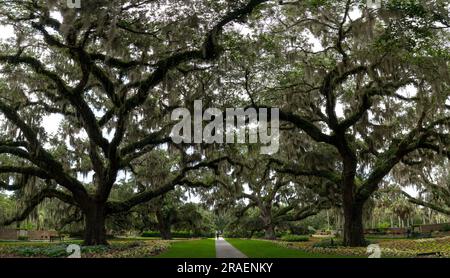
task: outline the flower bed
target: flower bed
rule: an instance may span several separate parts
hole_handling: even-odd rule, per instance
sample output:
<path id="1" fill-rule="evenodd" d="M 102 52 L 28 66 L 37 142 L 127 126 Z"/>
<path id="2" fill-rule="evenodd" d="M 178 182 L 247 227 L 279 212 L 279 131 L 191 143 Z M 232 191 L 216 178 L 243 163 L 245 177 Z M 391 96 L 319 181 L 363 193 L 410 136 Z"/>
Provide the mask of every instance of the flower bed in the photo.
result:
<path id="1" fill-rule="evenodd" d="M 162 252 L 168 248 L 169 244 L 167 241 L 155 240 L 149 241 L 137 241 L 133 242 L 127 241 L 114 241 L 108 246 L 81 246 L 81 258 L 141 258 L 154 256 Z M 42 258 L 64 258 L 69 255 L 66 251 L 68 244 L 31 243 L 31 244 L 12 243 L 10 244 L 0 245 L 0 258 L 15 258 L 19 257 Z"/>
<path id="2" fill-rule="evenodd" d="M 438 255 L 433 255 L 438 253 L 443 257 L 450 258 L 450 237 L 445 237 L 441 238 L 436 238 L 412 240 L 408 239 L 394 240 L 384 240 L 377 242 L 372 242 L 379 245 L 381 249 L 381 257 L 406 258 L 416 257 L 420 254 L 430 254 L 431 257 Z M 275 241 L 279 244 L 291 248 L 297 248 L 307 252 L 332 255 L 364 257 L 368 257 L 367 248 L 365 247 L 346 247 L 337 245 L 332 247 L 315 247 L 319 241 L 317 241 L 288 243 L 286 242 Z"/>

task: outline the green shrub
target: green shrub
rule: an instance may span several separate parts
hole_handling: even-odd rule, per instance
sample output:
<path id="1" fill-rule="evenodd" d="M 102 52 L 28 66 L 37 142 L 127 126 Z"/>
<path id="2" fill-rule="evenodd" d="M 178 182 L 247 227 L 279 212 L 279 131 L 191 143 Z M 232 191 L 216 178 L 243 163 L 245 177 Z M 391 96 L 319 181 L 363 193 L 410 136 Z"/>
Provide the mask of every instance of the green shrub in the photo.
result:
<path id="1" fill-rule="evenodd" d="M 283 232 L 275 232 L 275 236 L 278 238 L 280 238 L 286 234 Z"/>
<path id="2" fill-rule="evenodd" d="M 388 222 L 384 222 L 380 224 L 379 223 L 378 228 L 382 230 L 383 229 L 390 228 L 390 223 Z"/>
<path id="3" fill-rule="evenodd" d="M 410 238 L 417 239 L 430 238 L 432 237 L 432 233 L 431 232 L 427 233 L 413 232 L 412 232 L 409 237 Z"/>
<path id="4" fill-rule="evenodd" d="M 261 231 L 258 231 L 254 233 L 252 237 L 253 238 L 264 238 L 265 233 Z"/>
<path id="5" fill-rule="evenodd" d="M 91 253 L 95 254 L 107 252 L 110 248 L 108 246 L 104 246 L 100 245 L 98 246 L 82 246 L 81 248 L 81 252 L 84 253 Z"/>
<path id="6" fill-rule="evenodd" d="M 50 257 L 54 258 L 59 257 L 64 257 L 68 255 L 66 251 L 66 246 L 62 245 L 54 245 L 56 246 L 36 247 L 17 247 L 14 253 L 16 253 L 21 256 L 28 257 Z"/>
<path id="7" fill-rule="evenodd" d="M 309 236 L 295 235 L 291 235 L 292 234 L 288 235 L 283 235 L 281 238 L 282 241 L 293 242 L 304 242 L 309 241 Z"/>
<path id="8" fill-rule="evenodd" d="M 336 248 L 342 246 L 343 246 L 343 242 L 341 240 L 337 240 L 330 238 L 332 239 L 325 239 L 321 241 L 314 244 L 313 247 L 316 248 Z"/>
<path id="9" fill-rule="evenodd" d="M 26 236 L 19 236 L 18 239 L 20 241 L 28 241 L 28 237 Z"/>
<path id="10" fill-rule="evenodd" d="M 189 238 L 193 237 L 190 232 L 186 231 L 176 231 L 178 232 L 173 232 L 172 235 L 173 238 Z"/>
<path id="11" fill-rule="evenodd" d="M 209 232 L 197 232 L 199 233 L 195 233 L 194 232 L 193 237 L 206 238 L 211 238 L 215 237 L 215 233 Z"/>
<path id="12" fill-rule="evenodd" d="M 175 238 L 190 238 L 194 236 L 188 231 L 178 231 L 176 232 L 172 232 L 172 237 Z M 141 236 L 144 237 L 161 237 L 161 236 L 160 232 L 152 231 L 144 231 Z"/>
<path id="13" fill-rule="evenodd" d="M 332 248 L 343 247 L 344 245 L 342 240 L 338 240 L 331 238 L 329 239 L 325 239 L 319 242 L 314 244 L 313 247 L 318 248 Z M 365 240 L 365 246 L 367 246 L 371 244 L 371 243 L 369 240 Z"/>
<path id="14" fill-rule="evenodd" d="M 69 255 L 66 250 L 67 247 L 64 245 L 58 245 L 53 247 L 47 248 L 43 248 L 43 252 L 42 252 L 44 256 L 55 258 L 58 257 L 66 257 Z"/>
<path id="15" fill-rule="evenodd" d="M 144 237 L 159 237 L 161 236 L 159 232 L 150 231 L 147 231 L 143 232 L 141 236 Z"/>
<path id="16" fill-rule="evenodd" d="M 39 252 L 36 251 L 36 248 L 30 247 L 20 247 L 22 248 L 18 248 L 12 252 L 15 253 L 16 253 L 21 256 L 27 257 L 31 257 L 37 255 L 35 254 Z"/>
<path id="17" fill-rule="evenodd" d="M 450 231 L 450 224 L 444 224 L 442 230 L 446 232 Z"/>

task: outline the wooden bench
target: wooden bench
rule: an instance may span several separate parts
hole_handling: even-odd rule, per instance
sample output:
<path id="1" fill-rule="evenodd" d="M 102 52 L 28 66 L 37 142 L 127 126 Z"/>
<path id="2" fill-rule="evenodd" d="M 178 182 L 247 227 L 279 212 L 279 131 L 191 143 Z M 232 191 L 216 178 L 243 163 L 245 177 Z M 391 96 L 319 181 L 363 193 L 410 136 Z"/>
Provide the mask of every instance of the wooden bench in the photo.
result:
<path id="1" fill-rule="evenodd" d="M 50 242 L 52 242 L 56 240 L 63 241 L 63 236 L 57 235 L 59 236 L 50 236 L 49 238 Z"/>

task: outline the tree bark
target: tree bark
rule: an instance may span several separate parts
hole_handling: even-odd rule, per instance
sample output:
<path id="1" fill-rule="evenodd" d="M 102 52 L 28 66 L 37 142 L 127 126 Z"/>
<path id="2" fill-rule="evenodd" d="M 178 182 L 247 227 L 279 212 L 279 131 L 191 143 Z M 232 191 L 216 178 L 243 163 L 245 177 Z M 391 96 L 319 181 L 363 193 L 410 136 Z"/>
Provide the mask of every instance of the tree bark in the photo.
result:
<path id="1" fill-rule="evenodd" d="M 169 227 L 167 227 L 164 225 L 157 225 L 159 226 L 159 230 L 161 235 L 161 238 L 165 240 L 169 240 L 172 239 L 171 229 L 169 225 Z"/>
<path id="2" fill-rule="evenodd" d="M 273 224 L 269 223 L 271 224 L 268 224 L 265 228 L 265 238 L 268 239 L 276 239 L 275 230 Z"/>
<path id="3" fill-rule="evenodd" d="M 158 229 L 160 232 L 162 239 L 168 240 L 172 239 L 170 219 L 166 219 L 166 218 L 163 213 L 159 210 L 157 210 L 156 213 L 156 215 L 158 223 Z"/>
<path id="4" fill-rule="evenodd" d="M 248 239 L 251 239 L 253 236 L 255 232 L 256 231 L 252 229 L 250 232 Z"/>
<path id="5" fill-rule="evenodd" d="M 275 232 L 275 228 L 272 220 L 271 207 L 270 205 L 262 205 L 264 206 L 260 206 L 261 214 L 261 219 L 262 219 L 265 232 L 265 239 L 275 239 L 276 237 Z"/>
<path id="6" fill-rule="evenodd" d="M 85 212 L 85 229 L 84 240 L 83 244 L 88 246 L 101 245 L 108 245 L 106 238 L 106 232 L 105 223 L 106 217 L 105 204 L 93 203 L 89 207 Z"/>
<path id="7" fill-rule="evenodd" d="M 265 233 L 265 239 L 276 239 L 275 231 L 275 227 L 270 216 L 263 216 L 263 220 Z"/>
<path id="8" fill-rule="evenodd" d="M 363 227 L 363 205 L 351 203 L 349 204 L 344 203 L 344 216 L 345 220 L 344 227 L 344 245 L 352 247 L 365 246 L 365 243 Z"/>

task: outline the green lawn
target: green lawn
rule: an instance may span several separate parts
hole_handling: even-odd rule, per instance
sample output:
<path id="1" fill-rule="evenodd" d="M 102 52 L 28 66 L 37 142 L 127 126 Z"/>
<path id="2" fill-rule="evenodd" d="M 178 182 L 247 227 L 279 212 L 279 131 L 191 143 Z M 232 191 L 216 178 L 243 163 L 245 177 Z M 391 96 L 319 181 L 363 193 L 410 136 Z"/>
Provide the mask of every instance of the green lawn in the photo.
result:
<path id="1" fill-rule="evenodd" d="M 319 254 L 309 253 L 298 249 L 288 248 L 282 246 L 278 244 L 272 242 L 261 240 L 235 239 L 227 238 L 226 240 L 236 248 L 238 249 L 250 258 L 340 258 L 343 256 L 338 256 L 326 254 Z"/>
<path id="2" fill-rule="evenodd" d="M 215 249 L 215 243 L 214 239 L 202 239 L 200 240 L 190 240 L 176 241 L 172 242 L 168 250 L 157 256 L 154 258 L 216 258 Z"/>

